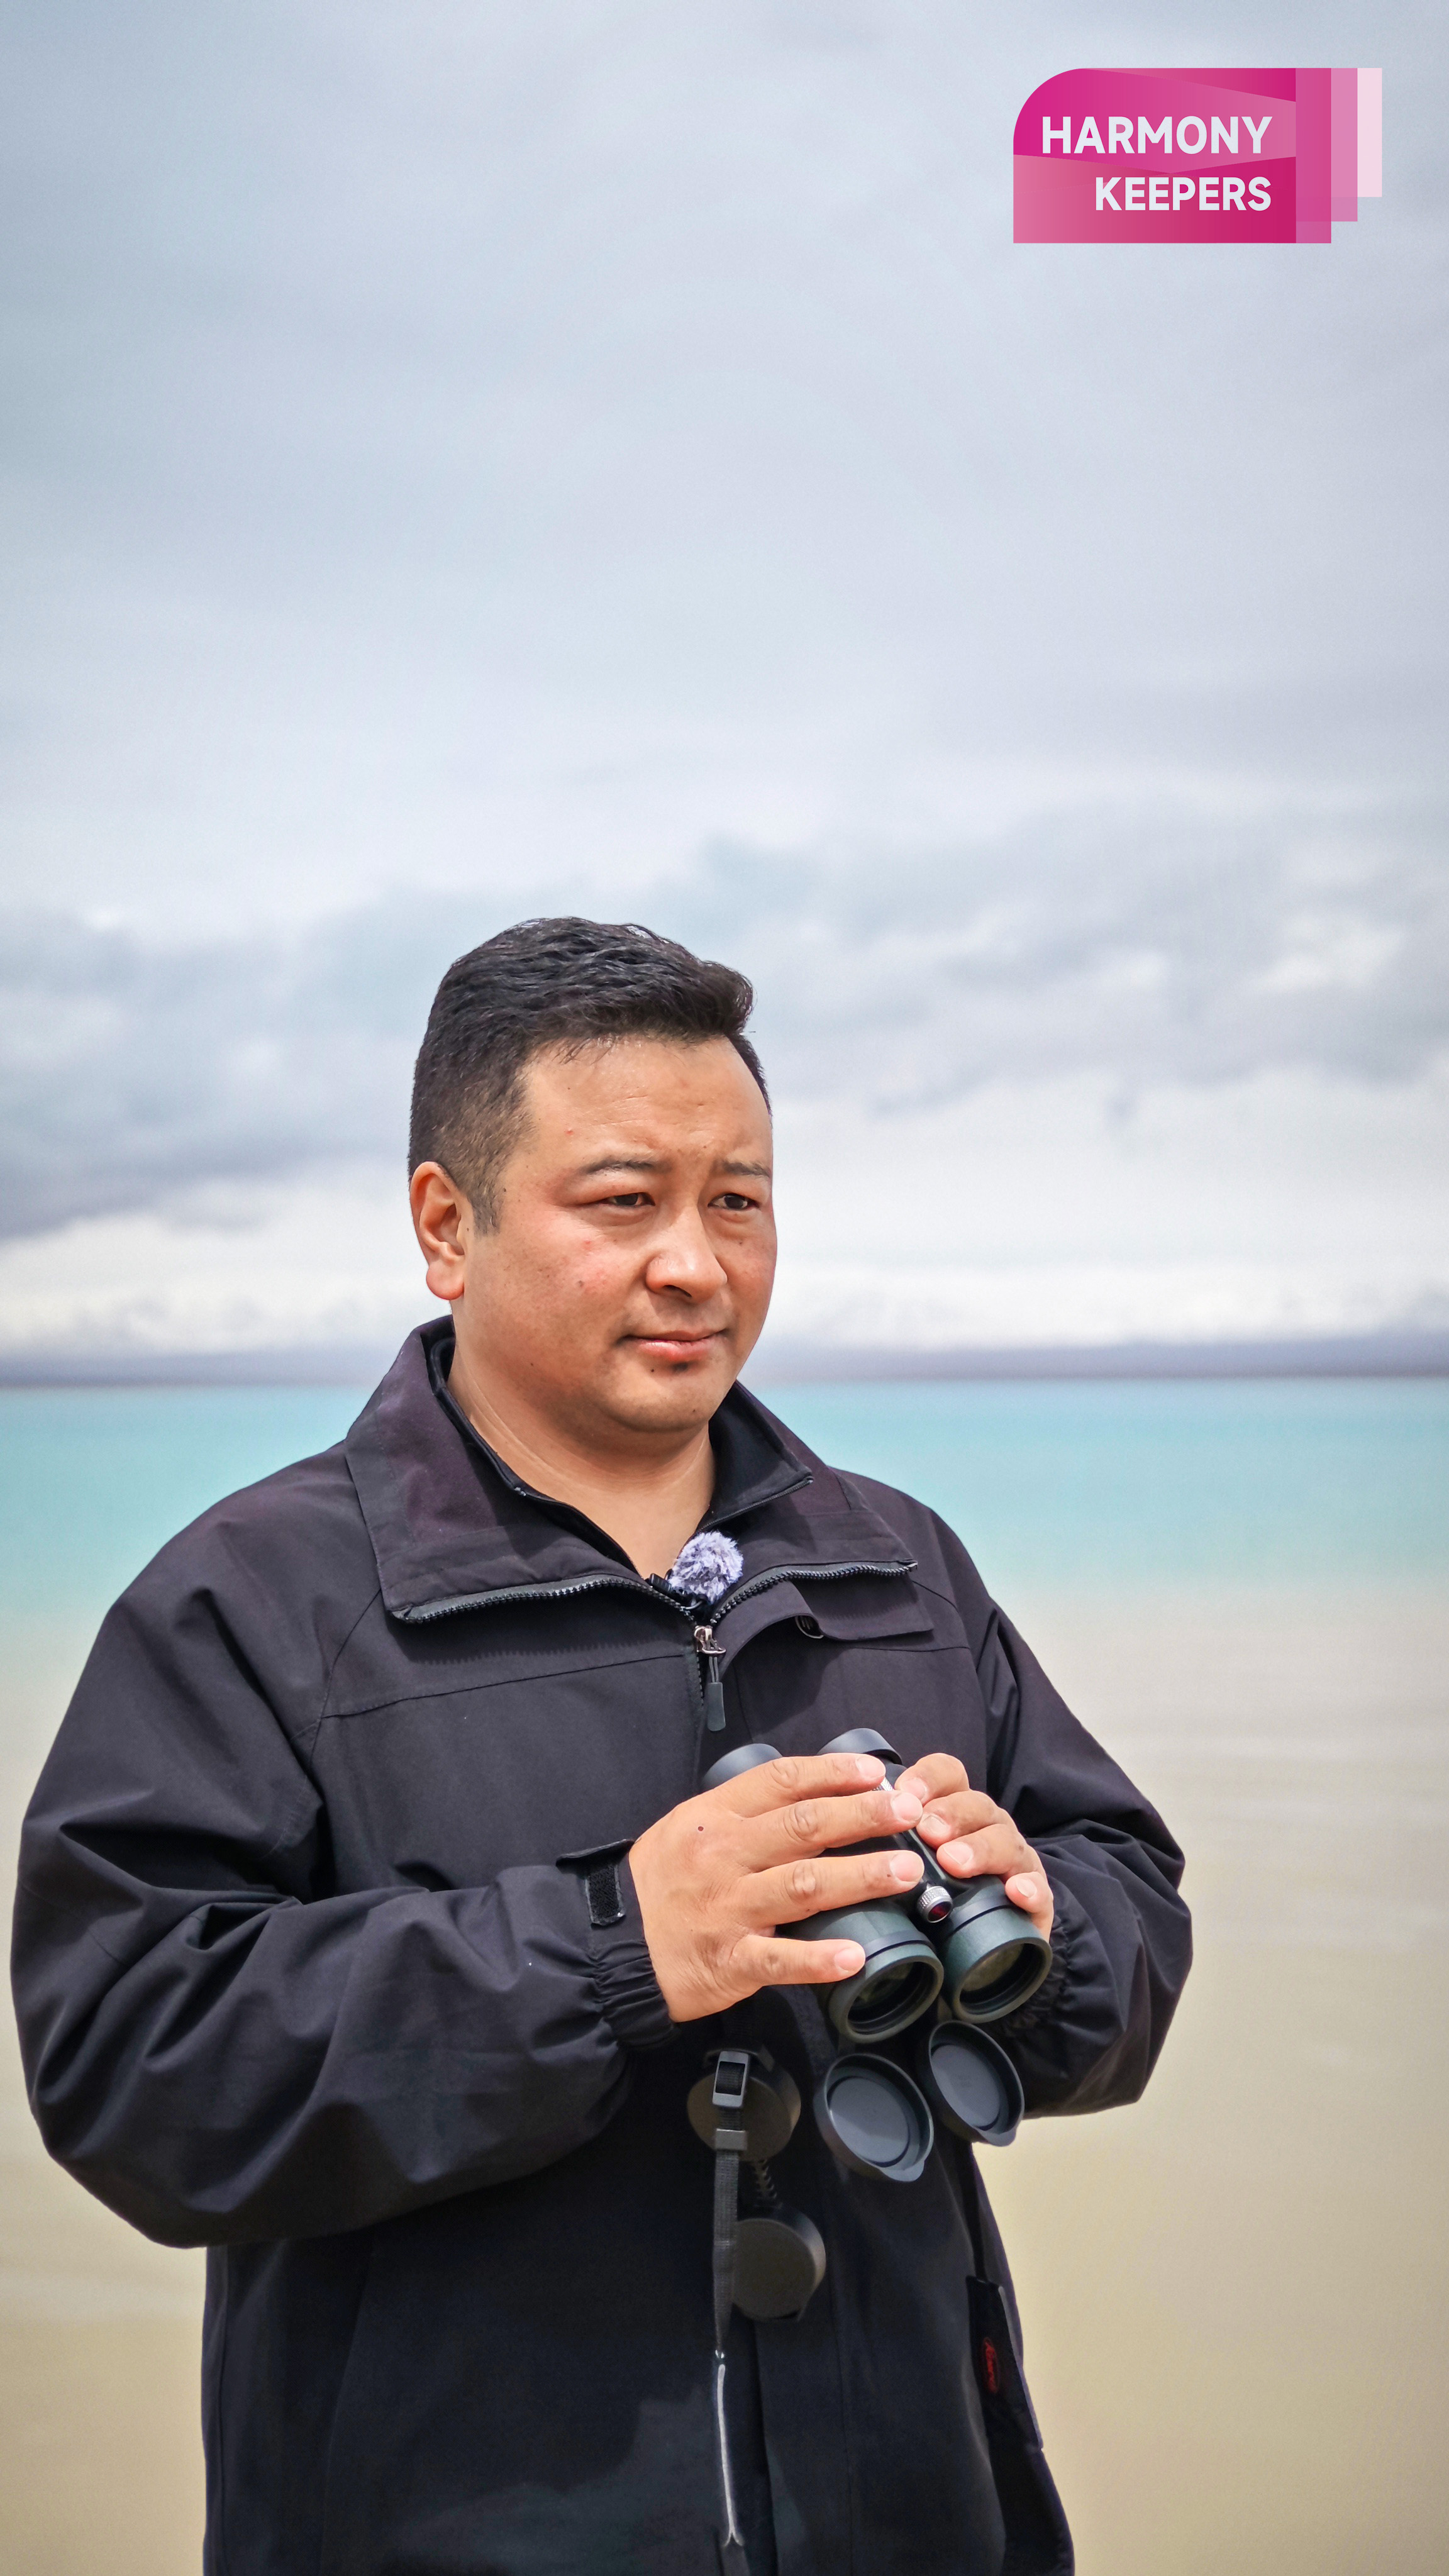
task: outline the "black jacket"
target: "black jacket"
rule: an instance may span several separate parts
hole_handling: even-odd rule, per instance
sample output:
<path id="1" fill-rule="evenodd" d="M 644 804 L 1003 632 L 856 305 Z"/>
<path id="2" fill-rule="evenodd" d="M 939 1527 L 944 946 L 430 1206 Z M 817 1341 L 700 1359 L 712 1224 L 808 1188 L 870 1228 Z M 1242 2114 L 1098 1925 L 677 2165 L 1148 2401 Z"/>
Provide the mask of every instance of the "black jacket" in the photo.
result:
<path id="1" fill-rule="evenodd" d="M 623 1869 L 624 1919 L 596 1929 L 575 1857 L 626 1841 L 687 1795 L 720 1748 L 752 1736 L 807 1752 L 850 1725 L 878 1725 L 908 1758 L 954 1750 L 1040 1849 L 1056 1895 L 1055 1968 L 1039 1995 L 999 2028 L 1036 2113 L 1077 2112 L 1135 2099 L 1159 2050 L 1190 1956 L 1178 1852 L 1153 1810 L 1070 1715 L 946 1528 L 905 1496 L 825 1468 L 740 1389 L 716 1416 L 716 1524 L 738 1539 L 745 1573 L 716 1615 L 728 1728 L 707 1736 L 692 1619 L 584 1517 L 532 1495 L 470 1433 L 446 1395 L 447 1325 L 415 1333 L 344 1443 L 220 1504 L 163 1550 L 108 1616 L 35 1794 L 24 1833 L 14 1969 L 31 2098 L 48 2147 L 84 2185 L 153 2238 L 210 2247 L 204 2358 L 209 2576 L 703 2576 L 716 2567 L 709 2421 L 711 2158 L 686 2124 L 684 2096 L 720 2037 L 769 2046 L 809 2093 L 830 2048 L 814 1996 L 772 1992 L 716 2023 L 670 2026 Z M 730 2379 L 753 2576 L 991 2576 L 1070 2568 L 1070 2545 L 1030 2421 L 1001 2250 L 964 2149 L 944 2138 L 915 2186 L 847 2175 L 826 2153 L 807 2113 L 776 2169 L 783 2195 L 813 2215 L 828 2245 L 829 2276 L 801 2323 L 735 2329 Z"/>

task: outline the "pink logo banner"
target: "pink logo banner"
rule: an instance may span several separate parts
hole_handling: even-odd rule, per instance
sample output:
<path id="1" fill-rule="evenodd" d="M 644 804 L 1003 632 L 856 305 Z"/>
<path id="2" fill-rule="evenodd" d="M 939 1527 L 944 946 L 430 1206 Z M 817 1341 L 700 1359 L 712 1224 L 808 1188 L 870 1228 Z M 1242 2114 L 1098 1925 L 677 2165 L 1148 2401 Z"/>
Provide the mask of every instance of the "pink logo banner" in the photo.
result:
<path id="1" fill-rule="evenodd" d="M 1058 75 L 1035 90 L 1020 112 L 1014 134 L 1014 238 L 1016 242 L 1331 242 L 1333 223 L 1356 221 L 1360 198 L 1381 195 L 1381 73 L 1378 69 L 1253 68 L 1249 69 L 1078 69 Z"/>

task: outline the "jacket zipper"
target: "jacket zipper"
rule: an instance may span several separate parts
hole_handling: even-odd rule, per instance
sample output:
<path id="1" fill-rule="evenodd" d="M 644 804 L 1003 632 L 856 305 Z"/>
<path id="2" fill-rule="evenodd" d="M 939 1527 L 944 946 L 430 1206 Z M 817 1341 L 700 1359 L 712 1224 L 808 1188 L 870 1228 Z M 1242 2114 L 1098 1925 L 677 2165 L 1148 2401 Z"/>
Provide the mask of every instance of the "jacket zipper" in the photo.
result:
<path id="1" fill-rule="evenodd" d="M 621 1575 L 585 1577 L 562 1583 L 513 1586 L 402 1609 L 392 1615 L 409 1624 L 422 1624 L 447 1616 L 472 1610 L 533 1600 L 563 1599 L 599 1588 L 622 1588 L 637 1592 L 645 1588 L 638 1577 Z"/>
<path id="2" fill-rule="evenodd" d="M 723 1650 L 716 1644 L 712 1623 L 705 1623 L 694 1626 L 694 1643 L 700 1657 L 704 1691 L 705 1727 L 710 1732 L 722 1732 L 727 1722 L 720 1669 Z"/>
<path id="3" fill-rule="evenodd" d="M 465 1611 L 532 1600 L 563 1599 L 601 1588 L 623 1588 L 669 1605 L 696 1626 L 696 1644 L 703 1655 L 720 1658 L 724 1650 L 713 1643 L 713 1625 L 742 1601 L 782 1581 L 838 1579 L 862 1575 L 906 1575 L 915 1571 L 916 1560 L 895 1563 L 857 1562 L 836 1565 L 782 1566 L 766 1570 L 713 1606 L 708 1629 L 712 1644 L 701 1646 L 695 1609 L 685 1596 L 672 1596 L 666 1588 L 649 1585 L 636 1575 L 596 1575 L 560 1583 L 513 1586 L 400 1610 L 395 1615 L 405 1623 L 420 1624 Z"/>

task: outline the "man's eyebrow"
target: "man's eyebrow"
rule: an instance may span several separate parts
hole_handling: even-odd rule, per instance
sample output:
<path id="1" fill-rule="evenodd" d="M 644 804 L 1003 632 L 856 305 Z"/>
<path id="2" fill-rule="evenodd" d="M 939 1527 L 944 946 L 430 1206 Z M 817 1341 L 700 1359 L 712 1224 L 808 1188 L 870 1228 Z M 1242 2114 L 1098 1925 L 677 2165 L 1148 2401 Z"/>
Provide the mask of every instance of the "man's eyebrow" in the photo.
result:
<path id="1" fill-rule="evenodd" d="M 669 1168 L 665 1157 L 633 1156 L 622 1154 L 608 1155 L 575 1170 L 574 1178 L 584 1180 L 610 1173 L 657 1173 Z M 713 1167 L 719 1172 L 732 1177 L 747 1177 L 768 1180 L 772 1177 L 771 1166 L 740 1159 L 723 1158 Z"/>
<path id="2" fill-rule="evenodd" d="M 577 1169 L 575 1178 L 586 1179 L 610 1172 L 626 1172 L 655 1173 L 667 1168 L 663 1158 L 611 1154 Z"/>

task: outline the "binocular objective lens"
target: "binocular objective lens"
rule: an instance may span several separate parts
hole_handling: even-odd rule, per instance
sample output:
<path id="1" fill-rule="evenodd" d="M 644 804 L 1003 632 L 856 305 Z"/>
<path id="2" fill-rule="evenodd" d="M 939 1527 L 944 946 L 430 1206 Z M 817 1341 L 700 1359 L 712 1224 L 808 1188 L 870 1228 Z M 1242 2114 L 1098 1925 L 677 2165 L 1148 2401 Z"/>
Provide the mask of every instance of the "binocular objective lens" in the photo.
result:
<path id="1" fill-rule="evenodd" d="M 1013 1982 L 1023 1962 L 1025 1945 L 1017 1943 L 996 1950 L 968 1971 L 958 1982 L 958 1991 L 963 1994 L 984 1994 Z"/>
<path id="2" fill-rule="evenodd" d="M 929 1967 L 913 1959 L 885 1969 L 865 1983 L 849 2006 L 849 2032 L 860 2039 L 888 2036 L 905 2026 L 934 2001 L 940 1982 Z"/>

